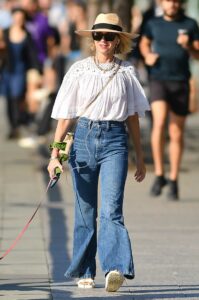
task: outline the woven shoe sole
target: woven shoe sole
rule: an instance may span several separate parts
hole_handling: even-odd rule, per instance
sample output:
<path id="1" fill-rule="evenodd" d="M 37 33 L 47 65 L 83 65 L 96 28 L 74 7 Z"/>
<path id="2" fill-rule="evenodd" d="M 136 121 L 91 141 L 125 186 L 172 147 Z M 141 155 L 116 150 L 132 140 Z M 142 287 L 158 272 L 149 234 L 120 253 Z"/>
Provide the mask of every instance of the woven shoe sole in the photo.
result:
<path id="1" fill-rule="evenodd" d="M 124 281 L 124 276 L 118 271 L 111 271 L 107 274 L 106 279 L 106 281 L 105 288 L 107 292 L 115 292 L 120 288 Z"/>

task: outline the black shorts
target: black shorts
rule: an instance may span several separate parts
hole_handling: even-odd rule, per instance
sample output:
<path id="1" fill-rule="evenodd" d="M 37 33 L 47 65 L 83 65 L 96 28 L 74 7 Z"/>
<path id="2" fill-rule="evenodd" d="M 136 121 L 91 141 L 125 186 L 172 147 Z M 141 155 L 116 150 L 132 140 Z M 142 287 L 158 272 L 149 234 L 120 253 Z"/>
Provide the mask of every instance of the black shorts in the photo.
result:
<path id="1" fill-rule="evenodd" d="M 160 100 L 166 101 L 169 105 L 171 110 L 172 111 L 176 114 L 181 116 L 185 116 L 189 114 L 189 95 L 190 91 L 189 82 L 187 81 L 164 81 L 154 80 L 154 79 L 150 81 L 150 101 L 151 103 L 155 101 Z"/>

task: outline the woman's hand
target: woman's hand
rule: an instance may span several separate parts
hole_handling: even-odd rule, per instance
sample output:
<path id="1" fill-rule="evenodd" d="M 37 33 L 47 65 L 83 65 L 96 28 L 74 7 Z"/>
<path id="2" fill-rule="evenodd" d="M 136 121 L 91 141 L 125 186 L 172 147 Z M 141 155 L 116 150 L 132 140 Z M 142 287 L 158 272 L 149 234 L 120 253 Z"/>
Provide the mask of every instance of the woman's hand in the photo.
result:
<path id="1" fill-rule="evenodd" d="M 56 167 L 60 167 L 58 168 L 62 171 L 60 172 L 63 173 L 63 167 L 59 161 L 58 158 L 53 158 L 55 159 L 51 159 L 48 165 L 47 169 L 49 173 L 50 178 L 53 179 L 55 175 L 55 171 Z"/>
<path id="2" fill-rule="evenodd" d="M 136 162 L 136 171 L 134 175 L 135 180 L 138 182 L 140 182 L 144 180 L 146 174 L 146 170 L 145 165 L 143 159 L 137 159 Z"/>
<path id="3" fill-rule="evenodd" d="M 138 182 L 140 182 L 145 178 L 146 170 L 144 162 L 141 144 L 140 139 L 140 131 L 138 115 L 136 113 L 135 115 L 129 116 L 126 121 L 129 132 L 132 137 L 134 145 L 136 158 L 136 171 L 134 175 L 135 180 Z"/>

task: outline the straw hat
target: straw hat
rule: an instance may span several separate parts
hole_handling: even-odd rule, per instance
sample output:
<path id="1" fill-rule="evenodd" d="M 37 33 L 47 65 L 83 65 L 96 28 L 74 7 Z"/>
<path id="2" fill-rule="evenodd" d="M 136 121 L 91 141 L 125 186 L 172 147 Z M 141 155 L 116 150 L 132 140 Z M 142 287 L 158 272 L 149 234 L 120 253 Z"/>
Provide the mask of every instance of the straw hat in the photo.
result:
<path id="1" fill-rule="evenodd" d="M 117 14 L 113 13 L 109 13 L 105 14 L 101 13 L 96 17 L 95 22 L 91 30 L 82 30 L 74 31 L 81 36 L 90 37 L 92 32 L 100 31 L 101 33 L 102 31 L 109 32 L 113 32 L 131 39 L 136 37 L 137 35 L 123 31 L 123 28 L 121 20 Z"/>

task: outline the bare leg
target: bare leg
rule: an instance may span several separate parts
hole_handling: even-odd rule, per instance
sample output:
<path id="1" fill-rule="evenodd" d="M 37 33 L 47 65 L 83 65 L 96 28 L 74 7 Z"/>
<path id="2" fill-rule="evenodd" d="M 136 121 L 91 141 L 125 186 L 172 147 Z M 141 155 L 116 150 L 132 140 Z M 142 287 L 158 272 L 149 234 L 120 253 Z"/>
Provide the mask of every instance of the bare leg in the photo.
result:
<path id="1" fill-rule="evenodd" d="M 186 117 L 182 116 L 179 116 L 172 112 L 170 112 L 169 129 L 170 144 L 169 147 L 170 167 L 170 180 L 177 180 L 181 161 L 183 151 L 184 141 L 184 129 Z"/>
<path id="2" fill-rule="evenodd" d="M 163 156 L 164 150 L 164 145 L 165 139 L 164 132 L 165 126 L 168 110 L 168 105 L 165 101 L 161 100 L 152 103 L 151 107 L 152 111 L 153 123 L 151 137 L 152 155 L 153 155 L 155 174 L 156 176 L 160 176 L 164 174 Z"/>

